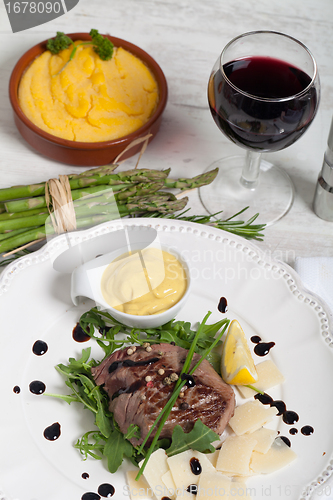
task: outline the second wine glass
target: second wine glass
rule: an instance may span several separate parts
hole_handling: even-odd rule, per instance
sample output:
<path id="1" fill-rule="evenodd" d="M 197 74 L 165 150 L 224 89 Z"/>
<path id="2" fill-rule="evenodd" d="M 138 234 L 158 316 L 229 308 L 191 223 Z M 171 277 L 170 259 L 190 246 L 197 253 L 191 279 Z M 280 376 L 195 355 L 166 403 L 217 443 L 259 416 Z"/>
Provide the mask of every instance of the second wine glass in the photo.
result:
<path id="1" fill-rule="evenodd" d="M 288 212 L 293 202 L 294 190 L 290 177 L 283 169 L 261 159 L 261 153 L 278 151 L 289 146 L 299 139 L 311 123 L 318 109 L 320 88 L 316 62 L 307 47 L 294 38 L 282 33 L 269 31 L 256 31 L 243 34 L 233 39 L 223 50 L 213 68 L 208 85 L 208 97 L 211 113 L 219 129 L 232 141 L 246 150 L 246 156 L 235 156 L 219 160 L 208 168 L 220 167 L 218 177 L 210 186 L 200 189 L 200 197 L 203 204 L 210 213 L 215 213 L 221 210 L 234 214 L 249 204 L 253 213 L 260 212 L 260 221 L 269 225 L 275 222 Z"/>

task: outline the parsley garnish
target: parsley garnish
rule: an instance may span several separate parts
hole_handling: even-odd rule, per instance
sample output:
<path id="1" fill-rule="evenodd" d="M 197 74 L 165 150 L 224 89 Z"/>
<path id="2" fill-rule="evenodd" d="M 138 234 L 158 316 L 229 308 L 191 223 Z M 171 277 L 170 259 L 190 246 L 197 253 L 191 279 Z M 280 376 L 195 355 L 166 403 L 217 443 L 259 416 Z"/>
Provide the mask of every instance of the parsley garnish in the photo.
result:
<path id="1" fill-rule="evenodd" d="M 66 35 L 62 32 L 57 32 L 56 38 L 49 39 L 45 47 L 54 55 L 58 54 L 61 51 L 68 48 L 70 45 L 74 45 L 68 61 L 65 65 L 61 70 L 73 59 L 78 47 L 82 45 L 93 45 L 94 50 L 102 60 L 106 61 L 111 59 L 113 55 L 114 45 L 107 37 L 103 37 L 96 29 L 91 29 L 90 34 L 92 41 L 82 42 L 75 45 L 72 39 Z"/>
<path id="2" fill-rule="evenodd" d="M 98 30 L 94 29 L 90 30 L 90 35 L 92 39 L 93 47 L 94 51 L 99 55 L 100 59 L 105 60 L 109 60 L 112 58 L 114 45 L 112 43 L 108 38 L 104 37 L 98 33 Z"/>
<path id="3" fill-rule="evenodd" d="M 57 32 L 57 34 L 55 38 L 51 39 L 49 39 L 46 46 L 49 51 L 53 54 L 57 54 L 61 51 L 67 49 L 70 45 L 75 43 L 69 37 L 62 32 Z"/>

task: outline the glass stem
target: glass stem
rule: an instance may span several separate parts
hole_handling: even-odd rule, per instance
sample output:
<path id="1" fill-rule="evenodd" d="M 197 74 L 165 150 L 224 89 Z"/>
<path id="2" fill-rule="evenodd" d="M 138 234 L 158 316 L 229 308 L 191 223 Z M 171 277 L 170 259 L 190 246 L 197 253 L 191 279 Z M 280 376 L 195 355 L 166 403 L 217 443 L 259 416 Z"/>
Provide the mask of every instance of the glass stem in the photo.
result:
<path id="1" fill-rule="evenodd" d="M 245 162 L 242 170 L 242 174 L 240 180 L 241 184 L 248 189 L 255 189 L 259 182 L 259 173 L 260 169 L 261 153 L 254 151 L 246 150 Z"/>

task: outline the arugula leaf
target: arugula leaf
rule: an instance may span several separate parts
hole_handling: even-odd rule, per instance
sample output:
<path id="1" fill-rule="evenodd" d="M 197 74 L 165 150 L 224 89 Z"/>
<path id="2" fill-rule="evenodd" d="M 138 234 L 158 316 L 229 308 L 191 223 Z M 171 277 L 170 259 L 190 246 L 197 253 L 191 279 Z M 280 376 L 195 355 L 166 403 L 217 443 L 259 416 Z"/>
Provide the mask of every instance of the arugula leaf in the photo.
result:
<path id="1" fill-rule="evenodd" d="M 95 459 L 102 460 L 103 452 L 105 444 L 105 439 L 100 432 L 96 431 L 88 431 L 78 440 L 74 447 L 78 449 L 83 457 L 83 461 L 84 460 L 88 459 L 88 455 Z M 90 436 L 94 441 L 92 444 L 89 440 Z M 97 450 L 98 454 L 95 453 Z"/>
<path id="2" fill-rule="evenodd" d="M 100 400 L 98 396 L 97 402 L 98 406 L 98 410 L 97 412 L 95 421 L 96 425 L 100 430 L 103 436 L 107 438 L 109 437 L 112 431 L 112 427 L 110 418 L 110 414 L 108 411 L 107 414 L 101 400 Z"/>
<path id="3" fill-rule="evenodd" d="M 108 467 L 109 471 L 112 473 L 116 472 L 122 463 L 124 457 L 132 457 L 133 452 L 131 443 L 127 440 L 121 432 L 115 429 L 110 435 L 105 444 L 103 451 L 103 455 L 107 457 Z"/>
<path id="4" fill-rule="evenodd" d="M 221 375 L 221 356 L 218 352 L 212 351 L 206 356 L 206 359 L 213 367 L 216 372 L 220 375 Z"/>
<path id="5" fill-rule="evenodd" d="M 133 438 L 140 439 L 141 435 L 141 433 L 140 429 L 138 425 L 130 424 L 124 437 L 129 440 Z"/>
<path id="6" fill-rule="evenodd" d="M 113 473 L 118 469 L 125 457 L 129 458 L 136 467 L 145 454 L 139 453 L 137 448 L 133 446 L 128 440 L 126 436 L 133 437 L 133 433 L 137 433 L 139 429 L 138 426 L 131 425 L 126 435 L 122 434 L 116 425 L 111 432 L 107 439 L 100 431 L 88 431 L 78 440 L 74 447 L 78 449 L 85 460 L 90 456 L 96 459 L 102 459 L 104 455 L 107 459 L 109 471 Z M 166 443 L 161 440 L 160 443 L 166 446 Z"/>
<path id="7" fill-rule="evenodd" d="M 210 443 L 219 440 L 219 435 L 204 425 L 199 418 L 195 423 L 193 428 L 189 433 L 185 433 L 180 425 L 175 426 L 172 435 L 172 442 L 170 447 L 165 451 L 169 457 L 180 453 L 188 449 L 196 450 L 202 452 L 214 452 L 216 448 Z"/>
<path id="8" fill-rule="evenodd" d="M 76 396 L 72 395 L 64 395 L 49 393 L 44 393 L 44 396 L 48 396 L 57 398 L 62 400 L 70 404 L 73 402 L 78 402 L 78 400 Z"/>
<path id="9" fill-rule="evenodd" d="M 160 339 L 161 343 L 169 343 L 173 342 L 178 344 L 178 343 L 180 340 L 175 333 L 173 333 L 170 331 L 165 330 L 160 333 Z"/>
<path id="10" fill-rule="evenodd" d="M 76 360 L 75 358 L 69 358 L 69 364 L 67 365 L 61 364 L 57 365 L 56 369 L 61 373 L 65 375 L 65 376 L 69 375 L 73 375 L 73 378 L 77 378 L 77 374 L 84 372 L 89 374 L 91 367 L 98 364 L 92 359 L 88 362 L 91 352 L 91 347 L 82 350 L 82 354 L 80 359 Z"/>

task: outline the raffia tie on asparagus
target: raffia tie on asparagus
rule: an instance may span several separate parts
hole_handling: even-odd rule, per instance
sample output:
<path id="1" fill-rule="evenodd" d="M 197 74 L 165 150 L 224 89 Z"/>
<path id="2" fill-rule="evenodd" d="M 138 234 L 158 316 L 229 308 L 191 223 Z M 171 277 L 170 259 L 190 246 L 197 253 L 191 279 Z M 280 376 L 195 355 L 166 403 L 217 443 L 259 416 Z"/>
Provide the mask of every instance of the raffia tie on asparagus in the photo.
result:
<path id="1" fill-rule="evenodd" d="M 46 203 L 50 217 L 55 233 L 60 234 L 68 231 L 75 230 L 77 226 L 76 222 L 76 218 L 71 191 L 68 178 L 66 175 L 60 175 L 59 179 L 50 179 L 45 185 L 45 195 Z"/>

